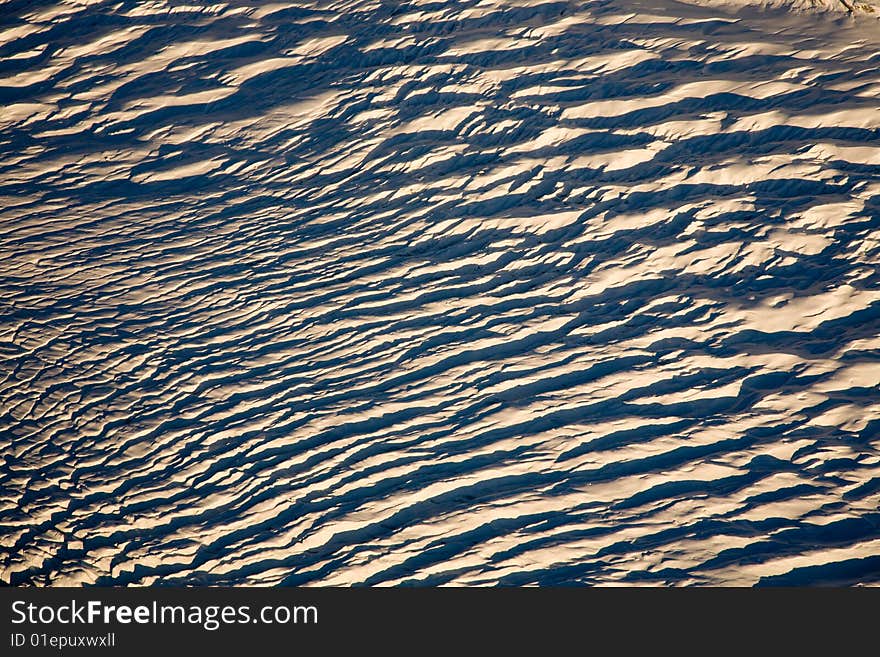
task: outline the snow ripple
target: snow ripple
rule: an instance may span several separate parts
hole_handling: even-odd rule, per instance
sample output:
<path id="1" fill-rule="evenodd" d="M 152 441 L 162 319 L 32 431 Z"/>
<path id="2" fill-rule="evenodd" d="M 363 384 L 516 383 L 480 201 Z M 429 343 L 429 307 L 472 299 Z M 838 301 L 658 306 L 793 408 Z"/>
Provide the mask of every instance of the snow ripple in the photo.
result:
<path id="1" fill-rule="evenodd" d="M 756 584 L 877 583 L 880 577 L 880 37 L 876 21 L 768 10 L 739 13 L 660 0 L 636 3 L 503 0 L 180 4 L 174 1 L 53 2 L 3 2 L 0 27 L 0 581 L 16 584 Z"/>

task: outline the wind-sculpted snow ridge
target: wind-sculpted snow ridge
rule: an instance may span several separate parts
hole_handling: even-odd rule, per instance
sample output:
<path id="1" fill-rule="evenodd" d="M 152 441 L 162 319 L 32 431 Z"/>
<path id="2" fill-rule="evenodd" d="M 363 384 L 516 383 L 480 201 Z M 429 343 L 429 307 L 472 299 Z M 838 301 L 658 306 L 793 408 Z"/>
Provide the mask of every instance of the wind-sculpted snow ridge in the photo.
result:
<path id="1" fill-rule="evenodd" d="M 861 19 L 869 15 L 880 18 L 880 0 L 681 0 L 681 2 L 711 7 L 717 10 L 740 10 L 744 8 L 761 9 L 783 9 L 787 11 L 802 12 L 809 12 L 815 18 L 816 14 L 828 12 L 853 14 Z"/>
<path id="2" fill-rule="evenodd" d="M 662 0 L 639 3 L 526 1 L 223 3 L 211 5 L 126 1 L 52 4 L 20 0 L 2 4 L 0 36 L 0 361 L 0 582 L 32 585 L 107 584 L 871 584 L 880 580 L 880 25 L 834 13 L 732 12 Z"/>

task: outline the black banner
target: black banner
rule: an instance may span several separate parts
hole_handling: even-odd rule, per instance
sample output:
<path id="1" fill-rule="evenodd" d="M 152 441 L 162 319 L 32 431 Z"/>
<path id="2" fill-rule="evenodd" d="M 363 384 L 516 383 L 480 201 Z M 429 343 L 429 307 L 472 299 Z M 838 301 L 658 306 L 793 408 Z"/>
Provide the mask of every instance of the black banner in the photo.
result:
<path id="1" fill-rule="evenodd" d="M 36 588 L 0 588 L 4 633 L 0 655 L 77 654 L 113 655 L 200 654 L 335 654 L 351 648 L 421 652 L 428 648 L 473 654 L 475 638 L 497 649 L 538 649 L 544 652 L 578 644 L 584 654 L 608 654 L 598 647 L 611 640 L 615 653 L 695 644 L 709 633 L 720 646 L 753 645 L 774 637 L 790 648 L 797 642 L 830 639 L 838 649 L 872 640 L 880 593 L 875 589 L 701 589 L 573 588 L 557 589 L 411 588 L 377 589 L 355 588 Z"/>

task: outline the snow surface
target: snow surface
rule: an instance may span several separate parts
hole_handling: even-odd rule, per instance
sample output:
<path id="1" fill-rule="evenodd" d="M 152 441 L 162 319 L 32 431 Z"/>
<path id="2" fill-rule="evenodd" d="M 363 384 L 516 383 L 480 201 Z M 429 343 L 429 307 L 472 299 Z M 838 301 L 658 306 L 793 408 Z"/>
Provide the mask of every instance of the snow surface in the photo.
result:
<path id="1" fill-rule="evenodd" d="M 880 25 L 867 12 L 849 16 L 842 8 L 644 1 L 337 1 L 193 4 L 155 2 L 6 2 L 0 15 L 0 581 L 18 584 L 553 584 L 568 583 L 757 584 L 877 583 L 880 578 Z"/>

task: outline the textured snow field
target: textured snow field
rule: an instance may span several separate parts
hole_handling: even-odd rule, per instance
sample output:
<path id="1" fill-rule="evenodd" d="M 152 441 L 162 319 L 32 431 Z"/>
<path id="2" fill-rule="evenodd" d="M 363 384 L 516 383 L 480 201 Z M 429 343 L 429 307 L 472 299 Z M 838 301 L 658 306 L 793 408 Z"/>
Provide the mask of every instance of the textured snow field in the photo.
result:
<path id="1" fill-rule="evenodd" d="M 284 3 L 2 2 L 0 15 L 0 582 L 18 584 L 871 584 L 880 580 L 880 21 L 866 13 L 702 6 L 669 0 L 385 2 Z"/>

